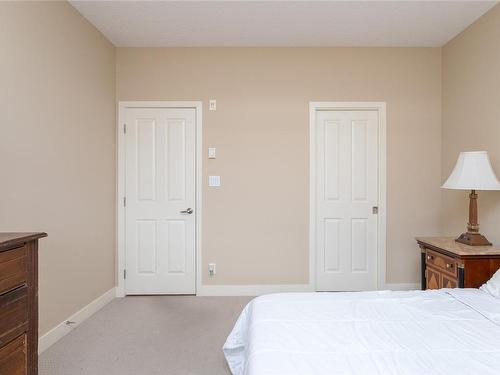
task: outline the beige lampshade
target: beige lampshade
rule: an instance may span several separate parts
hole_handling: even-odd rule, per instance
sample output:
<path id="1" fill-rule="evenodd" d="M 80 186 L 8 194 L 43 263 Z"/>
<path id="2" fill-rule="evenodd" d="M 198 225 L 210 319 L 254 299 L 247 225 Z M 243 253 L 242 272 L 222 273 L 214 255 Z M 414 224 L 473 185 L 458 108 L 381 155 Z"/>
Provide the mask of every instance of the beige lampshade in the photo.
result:
<path id="1" fill-rule="evenodd" d="M 487 153 L 486 151 L 476 151 L 472 152 L 461 152 L 458 158 L 456 165 L 451 174 L 441 188 L 451 189 L 474 190 L 500 190 L 500 183 L 493 170 Z"/>

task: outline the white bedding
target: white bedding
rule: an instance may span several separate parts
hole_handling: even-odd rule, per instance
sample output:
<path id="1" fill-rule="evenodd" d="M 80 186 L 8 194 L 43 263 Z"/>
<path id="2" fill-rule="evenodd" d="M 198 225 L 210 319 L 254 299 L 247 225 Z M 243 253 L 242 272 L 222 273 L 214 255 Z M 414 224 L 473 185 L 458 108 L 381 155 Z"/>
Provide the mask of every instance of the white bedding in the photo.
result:
<path id="1" fill-rule="evenodd" d="M 442 289 L 438 290 L 401 292 L 307 293 L 266 295 L 254 299 L 245 307 L 227 340 L 223 349 L 231 371 L 236 375 L 266 375 L 383 374 L 500 374 L 500 299 L 495 298 L 483 291 L 475 289 Z"/>

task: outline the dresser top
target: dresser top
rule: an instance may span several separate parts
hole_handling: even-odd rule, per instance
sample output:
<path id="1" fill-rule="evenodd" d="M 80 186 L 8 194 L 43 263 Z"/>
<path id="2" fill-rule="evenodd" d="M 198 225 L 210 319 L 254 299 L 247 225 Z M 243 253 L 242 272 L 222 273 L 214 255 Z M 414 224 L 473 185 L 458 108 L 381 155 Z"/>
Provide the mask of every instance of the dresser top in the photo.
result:
<path id="1" fill-rule="evenodd" d="M 500 255 L 500 248 L 493 246 L 471 246 L 457 242 L 455 241 L 455 237 L 415 237 L 418 243 L 445 250 L 451 253 L 461 256 L 477 256 Z"/>
<path id="2" fill-rule="evenodd" d="M 43 232 L 0 232 L 0 249 L 11 247 L 21 243 L 27 242 L 47 236 L 47 234 Z"/>

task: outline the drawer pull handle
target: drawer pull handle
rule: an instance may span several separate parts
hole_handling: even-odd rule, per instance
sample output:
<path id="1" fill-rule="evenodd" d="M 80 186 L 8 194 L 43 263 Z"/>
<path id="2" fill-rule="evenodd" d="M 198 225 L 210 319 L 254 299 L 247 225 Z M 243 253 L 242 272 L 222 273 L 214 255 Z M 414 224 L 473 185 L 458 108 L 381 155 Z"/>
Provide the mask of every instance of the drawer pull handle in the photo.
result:
<path id="1" fill-rule="evenodd" d="M 433 256 L 429 255 L 427 255 L 427 260 L 432 260 L 433 258 Z"/>
<path id="2" fill-rule="evenodd" d="M 446 269 L 447 267 L 449 269 L 454 267 L 454 265 L 452 264 L 447 263 L 446 265 Z"/>

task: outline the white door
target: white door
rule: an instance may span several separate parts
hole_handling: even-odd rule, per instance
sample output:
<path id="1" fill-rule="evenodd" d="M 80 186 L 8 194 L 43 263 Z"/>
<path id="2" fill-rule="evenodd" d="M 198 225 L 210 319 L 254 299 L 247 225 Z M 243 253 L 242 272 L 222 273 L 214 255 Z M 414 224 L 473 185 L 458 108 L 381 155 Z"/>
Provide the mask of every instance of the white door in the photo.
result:
<path id="1" fill-rule="evenodd" d="M 376 290 L 377 286 L 377 268 L 378 218 L 377 214 L 378 186 L 378 111 L 354 111 L 318 110 L 316 114 L 316 234 L 316 290 L 324 291 Z"/>
<path id="2" fill-rule="evenodd" d="M 126 240 L 126 271 L 125 286 L 126 294 L 195 294 L 195 217 L 196 213 L 195 200 L 195 109 L 155 108 L 127 108 L 125 113 L 126 131 L 125 137 L 126 147 L 126 205 L 125 210 Z"/>

